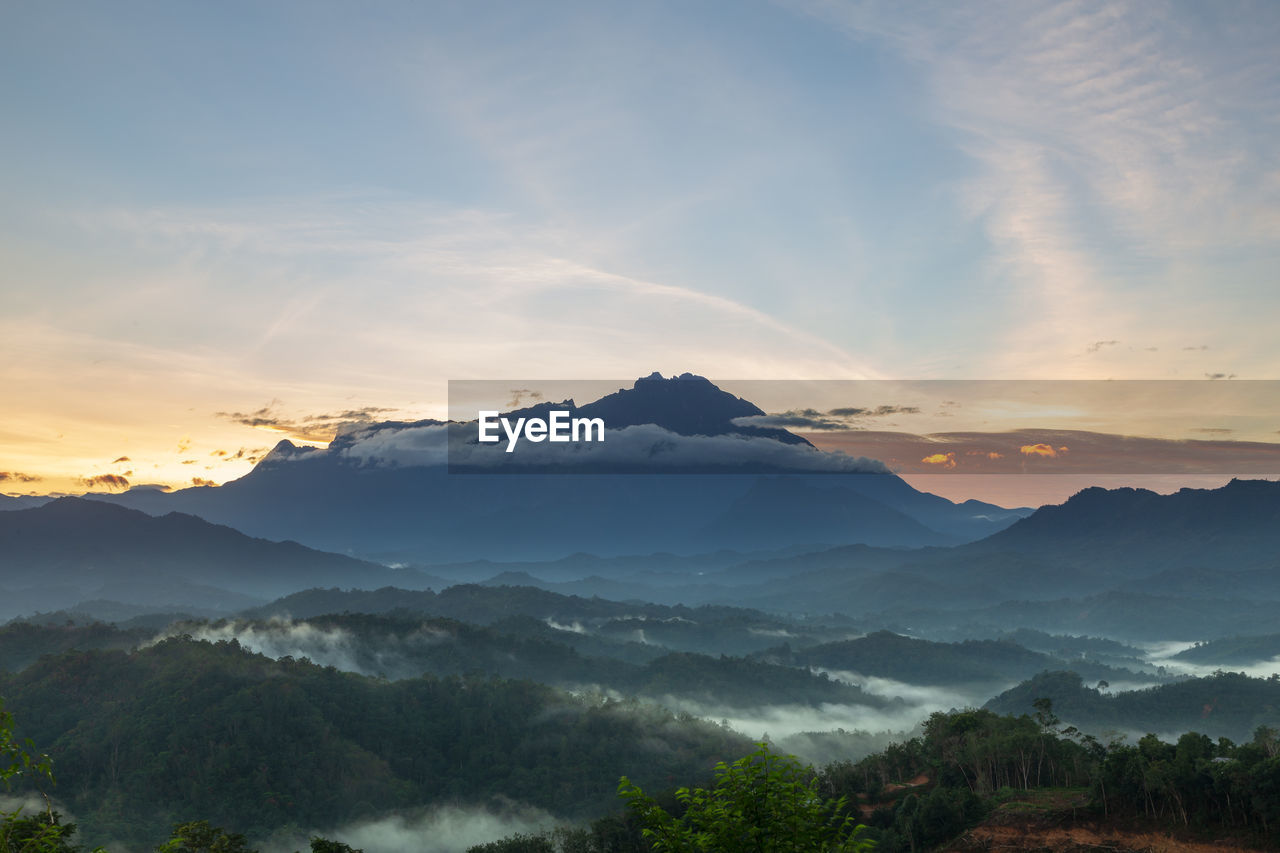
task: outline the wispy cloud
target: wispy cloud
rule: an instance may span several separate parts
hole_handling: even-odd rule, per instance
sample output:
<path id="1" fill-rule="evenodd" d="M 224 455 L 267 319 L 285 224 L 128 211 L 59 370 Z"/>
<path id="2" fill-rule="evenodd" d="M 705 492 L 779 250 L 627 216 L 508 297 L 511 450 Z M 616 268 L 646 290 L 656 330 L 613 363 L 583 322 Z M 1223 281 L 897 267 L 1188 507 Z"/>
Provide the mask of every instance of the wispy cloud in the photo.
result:
<path id="1" fill-rule="evenodd" d="M 281 401 L 273 400 L 265 406 L 249 412 L 216 412 L 215 416 L 243 426 L 281 433 L 293 438 L 310 442 L 328 442 L 336 435 L 340 428 L 351 425 L 372 423 L 386 418 L 380 417 L 397 411 L 397 409 L 371 406 L 330 413 L 290 416 L 280 413 Z M 246 456 L 246 450 L 242 448 L 234 455 L 221 450 L 213 451 L 214 455 L 229 459 L 239 459 Z"/>
<path id="2" fill-rule="evenodd" d="M 926 79 L 935 101 L 927 108 L 933 120 L 955 132 L 977 168 L 960 189 L 960 201 L 983 226 L 991 245 L 992 273 L 1012 286 L 998 309 L 1007 311 L 1011 329 L 1004 354 L 992 353 L 992 365 L 1062 376 L 1072 337 L 1098 329 L 1129 333 L 1149 328 L 1154 315 L 1174 325 L 1188 325 L 1207 292 L 1170 292 L 1170 272 L 1212 261 L 1213 254 L 1248 247 L 1273 257 L 1280 231 L 1280 184 L 1274 152 L 1280 68 L 1273 60 L 1280 19 L 1274 8 L 1253 7 L 1250 14 L 1192 21 L 1172 7 L 1146 3 L 1002 2 L 973 5 L 935 4 L 927 12 L 890 3 L 849 3 L 821 0 L 796 5 L 861 40 L 877 39 L 907 59 Z"/>

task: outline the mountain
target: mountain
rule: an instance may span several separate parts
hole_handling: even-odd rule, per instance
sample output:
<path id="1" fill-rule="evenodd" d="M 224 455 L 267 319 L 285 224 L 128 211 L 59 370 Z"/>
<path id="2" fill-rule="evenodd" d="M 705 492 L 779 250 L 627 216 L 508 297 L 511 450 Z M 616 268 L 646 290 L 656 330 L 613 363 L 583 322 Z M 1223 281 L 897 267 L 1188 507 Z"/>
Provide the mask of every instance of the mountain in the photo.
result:
<path id="1" fill-rule="evenodd" d="M 946 685 L 979 689 L 1023 680 L 1047 670 L 1069 667 L 1090 680 L 1152 680 L 1156 678 L 1082 659 L 1068 662 L 1050 655 L 1028 649 L 1009 640 L 969 640 L 959 643 L 939 643 L 903 636 L 887 631 L 879 631 L 859 638 L 817 645 L 796 651 L 772 649 L 756 657 L 798 666 L 884 678 L 916 685 Z"/>
<path id="2" fill-rule="evenodd" d="M 1197 664 L 1237 666 L 1246 666 L 1263 662 L 1276 662 L 1276 667 L 1280 670 L 1280 634 L 1273 633 L 1259 636 L 1235 636 L 1198 644 L 1175 655 L 1171 659 Z"/>
<path id="3" fill-rule="evenodd" d="M 651 423 L 683 436 L 743 435 L 767 437 L 784 443 L 812 446 L 807 440 L 783 429 L 743 426 L 733 423 L 736 418 L 763 416 L 765 412 L 750 402 L 723 391 L 703 377 L 685 373 L 667 380 L 656 372 L 636 381 L 632 389 L 622 389 L 576 410 L 579 416 L 602 419 L 611 429 Z"/>
<path id="4" fill-rule="evenodd" d="M 992 699 L 984 707 L 1003 714 L 1031 714 L 1037 699 L 1049 698 L 1056 716 L 1084 731 L 1105 737 L 1108 732 L 1123 731 L 1138 733 L 1153 732 L 1169 735 L 1191 730 L 1214 737 L 1227 737 L 1239 742 L 1249 741 L 1259 726 L 1277 726 L 1280 721 L 1280 679 L 1251 678 L 1239 673 L 1220 672 L 1208 677 L 1187 679 L 1142 689 L 1111 694 L 1085 686 L 1083 679 L 1075 672 L 1044 672 Z"/>
<path id="5" fill-rule="evenodd" d="M 23 495 L 21 496 L 12 496 L 0 494 L 0 511 L 26 509 L 37 507 L 46 503 L 52 498 L 44 497 Z"/>
<path id="6" fill-rule="evenodd" d="M 12 590 L 55 588 L 71 600 L 60 606 L 69 606 L 84 598 L 111 598 L 161 606 L 189 605 L 242 608 L 268 597 L 319 584 L 382 586 L 394 581 L 407 586 L 425 580 L 411 572 L 398 571 L 341 555 L 320 552 L 292 542 L 273 542 L 251 538 L 235 530 L 176 512 L 158 517 L 91 499 L 59 498 L 39 508 L 0 513 L 0 587 Z"/>
<path id="7" fill-rule="evenodd" d="M 1171 568 L 1195 567 L 1239 572 L 1258 568 L 1280 573 L 1280 481 L 1235 479 L 1219 489 L 1183 489 L 1168 496 L 1141 489 L 1084 489 L 1061 505 L 1045 507 L 980 542 L 965 546 L 969 553 L 1008 551 L 1044 556 L 1055 562 L 1080 566 L 1103 564 L 1126 577 L 1140 577 Z"/>
<path id="8" fill-rule="evenodd" d="M 669 379 L 654 375 L 589 404 L 559 403 L 578 415 L 605 418 L 616 466 L 636 473 L 565 475 L 535 474 L 450 474 L 446 450 L 448 426 L 435 420 L 361 425 L 343 432 L 324 449 L 299 448 L 284 440 L 246 476 L 218 487 L 193 488 L 167 494 L 149 490 L 94 498 L 157 514 L 178 511 L 228 525 L 253 536 L 296 540 L 312 547 L 389 562 L 432 563 L 472 560 L 550 560 L 579 551 L 608 556 L 666 551 L 686 554 L 740 547 L 739 535 L 749 530 L 754 548 L 777 549 L 799 544 L 849 545 L 873 536 L 878 544 L 907 547 L 975 540 L 1002 528 L 1026 513 L 974 502 L 961 505 L 918 491 L 893 474 L 848 472 L 882 470 L 877 464 L 820 451 L 786 431 L 737 426 L 733 420 L 764 412 L 704 379 L 688 375 Z M 654 458 L 684 460 L 689 467 L 653 467 Z M 777 486 L 777 472 L 790 470 L 784 479 L 808 486 Z M 705 473 L 756 470 L 762 465 L 774 476 L 755 473 Z M 796 518 L 814 519 L 797 533 Z"/>
<path id="9" fill-rule="evenodd" d="M 773 529 L 782 525 L 795 543 L 812 543 L 852 541 L 874 546 L 891 546 L 909 542 L 922 545 L 953 544 L 955 539 L 930 529 L 909 515 L 862 493 L 819 478 L 782 477 L 756 478 L 748 490 L 726 507 L 720 515 L 699 530 L 696 534 L 710 549 L 723 542 L 733 542 L 745 549 L 767 548 L 777 540 Z"/>
<path id="10" fill-rule="evenodd" d="M 750 746 L 745 738 L 713 724 L 652 707 L 580 697 L 526 680 L 422 677 L 389 682 L 293 659 L 270 660 L 235 643 L 211 643 L 172 638 L 133 652 L 87 651 L 46 657 L 16 674 L 0 673 L 0 691 L 20 724 L 19 737 L 29 737 L 49 753 L 62 783 L 56 791 L 77 818 L 86 845 L 118 842 L 110 849 L 148 849 L 176 823 L 199 818 L 264 836 L 279 826 L 334 827 L 436 805 L 518 800 L 578 821 L 617 807 L 616 782 L 625 773 L 654 790 L 674 779 L 705 780 L 716 762 L 742 754 Z"/>
<path id="11" fill-rule="evenodd" d="M 623 388 L 588 404 L 577 406 L 573 400 L 541 403 L 506 413 L 508 417 L 546 417 L 551 410 L 566 410 L 572 417 L 601 418 L 610 430 L 632 426 L 655 425 L 680 436 L 715 436 L 732 435 L 769 438 L 786 444 L 812 446 L 809 441 L 784 429 L 748 426 L 735 423 L 735 419 L 763 416 L 767 414 L 754 404 L 720 389 L 704 377 L 686 373 L 666 379 L 658 371 L 637 380 L 631 389 Z"/>
<path id="12" fill-rule="evenodd" d="M 1086 630 L 1114 637 L 1208 639 L 1230 631 L 1232 618 L 1253 620 L 1262 602 L 1280 602 L 1280 482 L 1235 480 L 1218 490 L 1188 489 L 1167 496 L 1136 489 L 1086 489 L 1059 506 L 1047 506 L 985 539 L 951 547 L 927 547 L 907 550 L 856 545 L 751 560 L 703 575 L 685 600 L 726 602 L 796 612 L 872 615 L 930 631 L 962 619 L 975 619 L 973 628 L 1052 627 L 1056 630 Z M 745 523 L 739 535 L 751 536 Z"/>

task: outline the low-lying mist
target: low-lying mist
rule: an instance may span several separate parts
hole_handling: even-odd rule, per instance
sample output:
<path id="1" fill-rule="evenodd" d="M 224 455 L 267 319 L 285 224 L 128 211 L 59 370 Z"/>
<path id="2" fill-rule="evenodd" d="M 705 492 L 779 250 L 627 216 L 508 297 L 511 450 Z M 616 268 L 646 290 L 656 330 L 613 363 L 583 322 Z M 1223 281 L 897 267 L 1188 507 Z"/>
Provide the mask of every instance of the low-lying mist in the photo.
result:
<path id="1" fill-rule="evenodd" d="M 234 640 L 249 651 L 277 659 L 285 657 L 305 658 L 316 664 L 363 675 L 399 678 L 421 675 L 421 670 L 407 659 L 412 649 L 449 641 L 453 638 L 446 632 L 425 624 L 419 629 L 407 634 L 386 633 L 374 644 L 353 635 L 350 631 L 337 626 L 321 627 L 306 621 L 297 621 L 284 617 L 274 617 L 265 621 L 231 620 L 208 623 L 176 623 L 152 640 L 153 644 L 168 637 L 186 635 L 195 640 L 214 642 Z"/>
<path id="2" fill-rule="evenodd" d="M 472 846 L 488 843 L 517 833 L 535 834 L 551 828 L 560 822 L 547 812 L 524 804 L 504 800 L 487 806 L 448 805 L 417 811 L 394 814 L 328 829 L 319 829 L 309 833 L 283 832 L 273 835 L 263 847 L 264 853 L 290 853 L 308 848 L 310 837 L 317 836 L 339 841 L 369 853 L 462 853 Z"/>

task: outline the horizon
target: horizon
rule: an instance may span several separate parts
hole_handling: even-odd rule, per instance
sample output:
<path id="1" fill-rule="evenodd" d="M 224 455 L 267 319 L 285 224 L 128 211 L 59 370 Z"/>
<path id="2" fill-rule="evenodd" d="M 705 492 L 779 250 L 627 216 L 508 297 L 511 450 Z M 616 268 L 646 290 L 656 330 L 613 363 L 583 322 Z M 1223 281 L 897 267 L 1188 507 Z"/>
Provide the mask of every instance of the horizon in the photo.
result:
<path id="1" fill-rule="evenodd" d="M 686 373 L 664 381 L 700 380 L 708 395 L 683 398 L 676 411 L 685 412 L 690 399 L 704 400 L 714 413 L 717 400 L 767 401 L 786 410 L 732 419 L 733 427 L 788 429 L 831 462 L 793 459 L 794 472 L 868 470 L 895 474 L 916 488 L 962 503 L 973 498 L 1009 508 L 1061 503 L 1084 488 L 1140 488 L 1166 494 L 1185 488 L 1218 488 L 1233 479 L 1278 479 L 1280 443 L 1248 440 L 1269 425 L 1280 383 L 1121 382 L 863 381 L 854 382 L 718 381 Z M 282 438 L 243 460 L 252 469 L 282 446 L 325 450 L 334 438 L 360 443 L 366 435 L 421 431 L 424 424 L 490 423 L 491 433 L 502 419 L 497 415 L 533 405 L 573 407 L 637 393 L 660 372 L 629 382 L 613 380 L 475 380 L 450 383 L 450 406 L 445 419 L 418 421 L 376 420 L 368 413 L 360 420 L 323 425 L 266 417 L 262 412 L 239 416 L 241 425 L 273 431 Z M 130 481 L 131 470 L 71 482 L 70 490 L 27 491 L 24 496 L 108 495 L 150 490 L 168 492 L 221 485 L 198 477 L 192 484 Z M 652 438 L 631 438 L 605 456 L 582 457 L 575 440 L 561 474 L 573 474 L 575 465 L 590 464 L 582 473 L 645 473 Z M 443 465 L 443 435 L 411 442 L 422 450 L 438 442 L 441 448 L 424 456 L 396 454 L 379 463 L 376 451 L 360 464 Z M 1132 402 L 1122 417 L 1131 422 L 1144 421 L 1163 437 L 1123 435 L 1101 431 L 1118 423 L 1113 413 L 1117 399 Z M 664 423 L 661 398 L 650 398 L 649 424 Z M 731 465 L 755 465 L 745 449 L 729 449 Z M 1243 427 L 1194 427 L 1213 408 L 1212 422 Z M 683 441 L 678 434 L 656 433 L 659 442 Z M 592 418 L 604 441 L 605 421 Z M 132 466 L 132 459 L 120 458 L 116 470 Z M 821 411 L 805 404 L 843 405 Z"/>

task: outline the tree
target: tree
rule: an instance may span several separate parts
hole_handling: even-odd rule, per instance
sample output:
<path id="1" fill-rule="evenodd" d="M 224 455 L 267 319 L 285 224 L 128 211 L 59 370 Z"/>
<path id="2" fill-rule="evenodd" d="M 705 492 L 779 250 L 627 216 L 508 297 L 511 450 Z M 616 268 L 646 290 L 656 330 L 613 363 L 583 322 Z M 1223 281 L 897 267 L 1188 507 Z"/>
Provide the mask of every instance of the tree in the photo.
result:
<path id="1" fill-rule="evenodd" d="M 5 711 L 0 699 L 0 780 L 7 791 L 15 779 L 23 778 L 35 784 L 45 800 L 45 810 L 34 815 L 24 816 L 21 807 L 13 812 L 0 813 L 0 853 L 74 853 L 77 849 L 69 840 L 76 830 L 75 824 L 62 824 L 58 813 L 53 810 L 41 786 L 42 782 L 54 782 L 49 756 L 36 753 L 31 740 L 17 741 L 13 733 L 14 719 L 10 712 Z"/>
<path id="2" fill-rule="evenodd" d="M 227 832 L 221 828 L 213 827 L 208 821 L 203 820 L 175 825 L 171 839 L 156 848 L 157 853 L 253 853 L 247 845 L 245 837 L 239 834 Z"/>
<path id="3" fill-rule="evenodd" d="M 854 823 L 853 817 L 845 814 L 846 799 L 824 800 L 818 793 L 816 777 L 792 756 L 774 754 L 765 742 L 756 751 L 728 766 L 723 761 L 716 766 L 716 783 L 712 790 L 679 788 L 675 797 L 686 809 L 680 817 L 673 817 L 624 776 L 619 783 L 619 794 L 642 821 L 644 835 L 660 853 L 737 853 L 745 850 L 760 853 L 797 853 L 870 850 L 874 842 L 860 837 L 864 828 Z"/>

